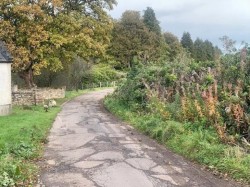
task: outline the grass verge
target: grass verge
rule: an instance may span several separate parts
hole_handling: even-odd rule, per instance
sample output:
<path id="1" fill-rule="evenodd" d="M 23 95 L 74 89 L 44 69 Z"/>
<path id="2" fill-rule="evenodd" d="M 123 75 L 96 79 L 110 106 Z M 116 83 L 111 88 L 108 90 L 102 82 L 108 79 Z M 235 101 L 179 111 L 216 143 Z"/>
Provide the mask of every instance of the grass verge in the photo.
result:
<path id="1" fill-rule="evenodd" d="M 128 106 L 120 101 L 116 97 L 108 96 L 104 101 L 106 108 L 121 119 L 126 121 L 141 131 L 145 134 L 150 136 L 166 146 L 175 152 L 193 161 L 195 161 L 203 165 L 208 169 L 212 170 L 214 174 L 219 175 L 229 176 L 241 182 L 250 184 L 250 154 L 248 154 L 238 146 L 232 146 L 221 143 L 216 133 L 213 129 L 201 128 L 195 124 L 184 124 L 173 121 L 164 121 L 160 116 L 139 114 L 138 112 L 132 112 Z"/>
<path id="2" fill-rule="evenodd" d="M 42 106 L 30 106 L 32 107 L 14 106 L 13 109 L 13 113 L 8 116 L 0 117 L 0 128 L 1 126 L 0 135 L 0 186 L 32 186 L 36 179 L 38 169 L 35 163 L 38 158 L 42 155 L 43 144 L 46 143 L 46 138 L 49 130 L 57 114 L 61 109 L 61 105 L 65 102 L 70 100 L 75 97 L 93 90 L 99 90 L 97 89 L 93 89 L 89 90 L 68 91 L 65 98 L 57 100 L 57 107 L 51 108 L 50 107 L 49 112 L 45 112 Z"/>

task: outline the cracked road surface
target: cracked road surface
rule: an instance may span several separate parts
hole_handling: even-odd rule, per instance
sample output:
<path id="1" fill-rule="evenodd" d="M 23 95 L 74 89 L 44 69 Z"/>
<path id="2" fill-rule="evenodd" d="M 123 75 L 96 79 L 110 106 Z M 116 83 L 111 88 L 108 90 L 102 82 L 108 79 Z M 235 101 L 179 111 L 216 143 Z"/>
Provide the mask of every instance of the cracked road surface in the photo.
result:
<path id="1" fill-rule="evenodd" d="M 197 166 L 185 160 L 180 156 L 173 153 L 149 138 L 139 133 L 130 126 L 116 119 L 103 108 L 102 103 L 104 96 L 113 91 L 110 89 L 85 94 L 76 98 L 64 105 L 62 110 L 58 115 L 54 123 L 48 138 L 49 142 L 46 148 L 39 184 L 38 186 L 55 187 L 155 187 L 172 187 L 177 186 L 198 187 L 230 187 L 237 186 L 237 183 L 222 180 L 215 177 L 211 174 L 202 170 Z"/>

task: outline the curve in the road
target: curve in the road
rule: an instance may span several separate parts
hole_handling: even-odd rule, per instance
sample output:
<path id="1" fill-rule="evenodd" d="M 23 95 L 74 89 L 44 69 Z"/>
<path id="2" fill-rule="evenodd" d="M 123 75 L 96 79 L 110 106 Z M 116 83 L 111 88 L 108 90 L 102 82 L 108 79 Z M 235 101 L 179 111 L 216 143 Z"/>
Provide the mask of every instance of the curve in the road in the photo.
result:
<path id="1" fill-rule="evenodd" d="M 46 148 L 44 159 L 43 168 L 38 186 L 55 187 L 90 187 L 94 186 L 117 187 L 169 187 L 173 186 L 204 187 L 232 187 L 237 185 L 235 183 L 222 180 L 203 170 L 179 156 L 174 154 L 147 137 L 139 133 L 130 126 L 123 123 L 113 117 L 103 108 L 101 100 L 113 90 L 107 90 L 92 92 L 78 97 L 64 105 L 62 110 L 58 115 L 54 123 L 48 138 L 49 142 Z"/>

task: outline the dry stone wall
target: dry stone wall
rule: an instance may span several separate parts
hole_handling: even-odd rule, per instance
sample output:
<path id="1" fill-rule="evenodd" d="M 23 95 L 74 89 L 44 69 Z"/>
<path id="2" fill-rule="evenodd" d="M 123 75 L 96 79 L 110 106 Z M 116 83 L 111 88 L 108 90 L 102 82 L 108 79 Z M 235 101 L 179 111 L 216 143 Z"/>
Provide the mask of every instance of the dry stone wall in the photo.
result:
<path id="1" fill-rule="evenodd" d="M 65 87 L 57 89 L 47 88 L 38 88 L 30 90 L 18 89 L 13 90 L 12 93 L 12 104 L 15 105 L 34 105 L 38 104 L 43 103 L 44 100 L 54 99 L 63 98 L 65 97 Z"/>

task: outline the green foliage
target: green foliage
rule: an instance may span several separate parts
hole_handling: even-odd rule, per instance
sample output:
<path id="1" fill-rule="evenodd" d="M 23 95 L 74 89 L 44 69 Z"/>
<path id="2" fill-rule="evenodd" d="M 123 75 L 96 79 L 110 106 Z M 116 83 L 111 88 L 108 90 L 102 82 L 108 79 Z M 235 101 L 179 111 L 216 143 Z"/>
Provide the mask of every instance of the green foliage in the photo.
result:
<path id="1" fill-rule="evenodd" d="M 212 43 L 211 42 L 207 40 L 203 41 L 202 39 L 198 38 L 197 38 L 194 43 L 193 48 L 193 57 L 197 62 L 202 61 L 202 62 L 207 61 L 208 61 L 218 60 L 218 56 L 222 53 L 221 52 L 218 48 L 219 47 L 214 47 Z"/>
<path id="2" fill-rule="evenodd" d="M 149 31 L 154 32 L 158 35 L 162 34 L 161 33 L 161 29 L 159 23 L 159 22 L 156 17 L 155 14 L 154 10 L 152 8 L 148 7 L 147 8 L 144 12 L 143 19 L 143 21 L 145 25 L 149 30 Z"/>
<path id="3" fill-rule="evenodd" d="M 25 186 L 32 185 L 37 174 L 37 169 L 33 162 L 32 164 L 30 159 L 26 160 L 22 158 L 16 157 L 12 157 L 11 155 L 5 154 L 7 155 L 2 155 L 0 158 L 0 166 L 1 164 L 0 171 L 0 186 L 4 186 L 8 187 L 13 186 Z"/>
<path id="4" fill-rule="evenodd" d="M 37 170 L 35 166 L 30 163 L 33 159 L 38 157 L 40 150 L 40 143 L 44 141 L 47 133 L 54 118 L 56 114 L 60 109 L 56 108 L 45 114 L 45 113 L 42 107 L 34 107 L 30 110 L 24 110 L 21 108 L 15 107 L 11 116 L 1 117 L 0 122 L 1 126 L 0 139 L 0 146 L 1 150 L 0 159 L 0 173 L 7 173 L 6 177 L 16 184 L 17 182 L 24 185 L 28 185 L 31 179 L 35 174 Z"/>
<path id="5" fill-rule="evenodd" d="M 112 67 L 116 65 L 116 62 L 112 61 L 107 62 L 98 60 L 98 62 L 87 61 L 77 56 L 72 63 L 66 68 L 62 71 L 56 72 L 52 72 L 47 70 L 41 71 L 41 75 L 34 77 L 38 87 L 53 87 L 60 88 L 66 86 L 67 90 L 87 88 L 90 85 L 98 85 L 102 82 L 106 82 L 120 81 L 120 79 L 124 78 L 126 74 L 125 72 L 119 71 Z"/>
<path id="6" fill-rule="evenodd" d="M 206 59 L 202 61 L 209 60 L 207 61 L 211 61 L 214 60 L 215 54 L 213 53 L 215 53 L 213 44 L 209 41 L 207 40 L 205 40 L 204 43 L 204 47 L 206 54 Z"/>
<path id="7" fill-rule="evenodd" d="M 69 66 L 69 73 L 70 85 L 76 90 L 78 90 L 81 85 L 82 80 L 84 76 L 86 76 L 91 67 L 90 66 L 87 62 L 82 59 L 78 57 L 77 56 L 71 66 Z"/>
<path id="8" fill-rule="evenodd" d="M 171 119 L 172 119 L 176 120 L 181 119 L 181 98 L 179 93 L 175 95 L 174 101 L 169 103 L 166 105 L 166 109 L 169 113 L 171 117 Z"/>
<path id="9" fill-rule="evenodd" d="M 138 51 L 142 51 L 142 46 L 146 45 L 142 42 L 144 42 L 143 38 L 147 35 L 145 28 L 141 20 L 140 21 L 140 16 L 139 12 L 133 11 L 128 11 L 124 12 L 120 21 L 119 21 L 114 24 L 114 28 L 112 34 L 112 38 L 111 43 L 109 48 L 109 52 L 116 60 L 121 62 L 121 66 L 122 68 L 131 67 L 133 58 L 137 55 Z"/>
<path id="10" fill-rule="evenodd" d="M 168 50 L 169 52 L 168 56 L 170 59 L 170 61 L 173 61 L 182 50 L 182 46 L 177 37 L 173 34 L 169 32 L 165 32 L 164 34 L 163 32 L 163 36 L 165 41 L 168 46 Z"/>
<path id="11" fill-rule="evenodd" d="M 138 73 L 139 69 L 135 68 L 132 68 L 132 69 L 127 76 L 128 78 L 116 92 L 116 94 L 118 94 L 122 101 L 127 102 L 131 104 L 134 103 L 133 105 L 136 109 L 137 104 L 141 104 L 140 105 L 144 102 L 146 95 L 145 90 L 143 84 L 139 80 L 140 78 L 136 76 Z"/>
<path id="12" fill-rule="evenodd" d="M 228 67 L 226 68 L 221 69 L 221 75 L 223 79 L 228 79 L 229 82 L 236 84 L 237 80 L 241 78 L 243 78 L 244 74 L 240 73 L 239 73 L 241 68 L 240 63 L 241 59 L 240 58 L 240 54 L 234 54 L 236 55 L 230 54 L 226 54 L 221 60 L 222 67 Z"/>
<path id="13" fill-rule="evenodd" d="M 182 47 L 186 49 L 188 52 L 192 54 L 193 52 L 193 42 L 191 36 L 189 32 L 184 32 L 182 36 L 181 41 Z"/>
<path id="14" fill-rule="evenodd" d="M 204 61 L 208 60 L 206 58 L 206 52 L 204 48 L 204 44 L 203 40 L 202 40 L 199 38 L 198 38 L 194 41 L 194 45 L 193 54 L 194 58 L 198 61 Z"/>
<path id="15" fill-rule="evenodd" d="M 221 143 L 214 129 L 206 129 L 194 127 L 194 124 L 179 123 L 174 121 L 164 120 L 155 114 L 148 114 L 140 113 L 137 111 L 131 111 L 127 104 L 118 97 L 113 95 L 106 97 L 104 103 L 107 109 L 122 119 L 128 122 L 146 134 L 154 138 L 174 151 L 190 159 L 206 165 L 210 169 L 228 174 L 236 179 L 250 183 L 249 179 L 250 171 L 249 164 L 250 160 L 250 156 L 237 146 L 230 146 Z M 199 123 L 197 126 L 200 127 Z"/>
<path id="16" fill-rule="evenodd" d="M 92 16 L 103 21 L 104 21 L 107 16 L 105 11 L 104 10 L 104 9 L 111 10 L 113 9 L 113 6 L 117 4 L 116 0 L 93 0 L 89 2 L 87 2 L 83 0 L 71 1 L 73 0 L 63 0 L 64 7 L 66 12 L 76 11 L 81 13 L 87 16 Z M 87 10 L 89 11 L 86 11 Z"/>
<path id="17" fill-rule="evenodd" d="M 183 135 L 185 133 L 185 129 L 183 125 L 183 124 L 173 121 L 167 121 L 163 130 L 162 136 L 162 140 L 163 142 L 167 142 L 167 141 L 172 139 L 177 136 Z"/>
<path id="18" fill-rule="evenodd" d="M 9 173 L 3 172 L 4 173 L 0 175 L 0 186 L 6 187 L 9 186 L 14 186 L 14 180 L 11 178 L 10 177 L 8 174 Z"/>
<path id="19" fill-rule="evenodd" d="M 111 65 L 105 64 L 101 64 L 101 63 L 93 66 L 90 70 L 88 74 L 89 75 L 84 78 L 85 79 L 84 83 L 95 83 L 99 84 L 99 82 L 117 81 L 117 80 L 121 79 L 124 75 L 120 72 L 119 72 L 110 66 Z"/>
<path id="20" fill-rule="evenodd" d="M 157 114 L 166 119 L 172 118 L 179 121 L 204 122 L 206 126 L 211 126 L 216 129 L 221 141 L 228 142 L 232 142 L 239 140 L 238 135 L 249 140 L 249 99 L 246 97 L 249 92 L 249 74 L 245 73 L 249 71 L 247 64 L 242 61 L 242 53 L 228 54 L 221 59 L 220 63 L 213 61 L 204 61 L 196 62 L 190 58 L 188 54 L 183 51 L 172 61 L 165 63 L 149 63 L 145 65 L 141 64 L 135 65 L 128 74 L 127 79 L 116 91 L 116 96 L 129 105 L 132 110 L 138 110 L 142 112 L 147 112 Z M 182 116 L 175 115 L 177 110 Z"/>
<path id="21" fill-rule="evenodd" d="M 89 2 L 83 1 L 65 1 L 61 0 L 51 1 L 33 1 L 25 0 L 21 1 L 15 0 L 11 1 L 7 0 L 0 3 L 0 34 L 1 40 L 5 42 L 10 52 L 14 56 L 13 70 L 20 73 L 20 77 L 24 79 L 28 87 L 34 86 L 33 79 L 33 74 L 38 75 L 44 67 L 52 71 L 56 71 L 60 70 L 72 61 L 77 56 L 87 59 L 95 57 L 101 57 L 105 56 L 105 51 L 110 39 L 109 37 L 113 24 L 105 9 L 112 9 L 115 0 L 97 0 Z"/>
<path id="22" fill-rule="evenodd" d="M 172 70 L 165 64 L 157 65 L 153 65 L 149 64 L 145 66 L 142 65 L 134 66 L 128 74 L 127 76 L 127 80 L 121 84 L 121 85 L 116 92 L 117 96 L 126 103 L 131 104 L 131 108 L 135 107 L 136 111 L 138 109 L 137 107 L 146 109 L 145 108 L 147 105 L 147 92 L 148 94 L 147 86 L 148 86 L 157 82 L 160 86 L 171 86 L 174 82 L 176 79 L 176 75 L 172 73 Z"/>
<path id="23" fill-rule="evenodd" d="M 7 172 L 3 172 L 0 176 L 0 186 L 6 187 L 5 186 L 7 187 L 8 186 L 14 186 L 15 184 L 14 180 L 11 178 Z"/>
<path id="24" fill-rule="evenodd" d="M 222 36 L 220 39 L 223 45 L 223 47 L 226 53 L 232 53 L 236 51 L 236 48 L 235 47 L 236 41 L 235 41 L 231 39 L 227 36 L 225 35 L 226 36 Z"/>
<path id="25" fill-rule="evenodd" d="M 36 154 L 36 149 L 34 145 L 27 143 L 20 141 L 22 142 L 20 142 L 12 147 L 11 147 L 9 151 L 10 151 L 10 152 L 14 157 L 18 157 L 24 159 L 31 159 L 35 157 L 37 153 Z"/>
<path id="26" fill-rule="evenodd" d="M 166 46 L 163 41 L 161 35 L 151 31 L 147 27 L 144 23 L 138 11 L 125 11 L 122 15 L 121 19 L 114 24 L 114 30 L 113 28 L 111 43 L 109 48 L 109 52 L 115 59 L 117 61 L 121 63 L 121 69 L 127 68 L 129 69 L 136 64 L 137 61 L 142 61 L 140 62 L 146 63 L 149 61 L 155 61 L 162 57 L 163 51 Z"/>
<path id="27" fill-rule="evenodd" d="M 207 165 L 209 168 L 228 173 L 236 179 L 243 179 L 248 182 L 250 182 L 247 177 L 250 173 L 248 165 L 249 161 L 249 143 L 246 142 L 250 140 L 250 104 L 249 100 L 250 86 L 249 68 L 250 58 L 250 53 L 248 48 L 244 48 L 238 52 L 223 55 L 219 61 L 203 60 L 198 62 L 190 57 L 190 54 L 182 50 L 172 61 L 164 63 L 163 62 L 142 64 L 133 67 L 128 74 L 127 79 L 119 86 L 114 94 L 106 99 L 105 103 L 108 108 L 119 116 L 135 125 L 140 130 L 170 147 L 176 152 L 187 156 L 191 159 Z M 204 45 L 204 56 L 208 59 L 212 58 L 212 54 L 207 51 L 214 49 L 210 41 L 200 41 L 195 42 Z"/>

